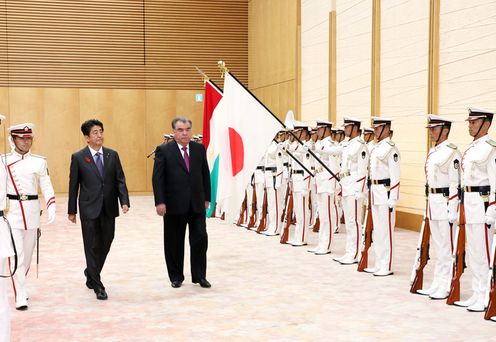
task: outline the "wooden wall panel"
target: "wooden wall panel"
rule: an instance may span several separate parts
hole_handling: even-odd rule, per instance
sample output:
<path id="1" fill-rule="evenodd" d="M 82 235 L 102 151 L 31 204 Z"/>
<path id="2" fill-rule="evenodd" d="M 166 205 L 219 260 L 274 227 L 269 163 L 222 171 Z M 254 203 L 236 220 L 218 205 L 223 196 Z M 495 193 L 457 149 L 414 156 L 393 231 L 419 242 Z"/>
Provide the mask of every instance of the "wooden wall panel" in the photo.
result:
<path id="1" fill-rule="evenodd" d="M 249 0 L 248 49 L 249 80 L 248 85 L 250 90 L 272 111 L 280 118 L 284 118 L 286 113 L 290 109 L 294 111 L 296 115 L 300 115 L 297 110 L 297 10 L 298 0 Z"/>
<path id="2" fill-rule="evenodd" d="M 241 81 L 247 82 L 248 18 L 248 0 L 167 0 L 81 0 L 77 1 L 63 0 L 40 1 L 36 0 L 0 0 L 0 86 L 97 88 L 154 89 L 202 89 L 202 82 L 193 66 L 198 66 L 218 80 L 217 61 L 223 58 Z"/>

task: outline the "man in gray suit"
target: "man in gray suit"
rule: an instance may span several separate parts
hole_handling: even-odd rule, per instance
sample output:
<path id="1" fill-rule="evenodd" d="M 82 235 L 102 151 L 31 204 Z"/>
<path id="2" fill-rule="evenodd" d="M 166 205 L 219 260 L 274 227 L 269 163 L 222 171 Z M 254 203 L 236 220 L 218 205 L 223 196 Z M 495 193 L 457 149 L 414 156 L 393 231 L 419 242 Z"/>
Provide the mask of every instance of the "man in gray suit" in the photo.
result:
<path id="1" fill-rule="evenodd" d="M 117 151 L 103 147 L 104 137 L 103 124 L 98 120 L 92 119 L 85 121 L 80 128 L 88 145 L 76 153 L 72 154 L 69 181 L 68 218 L 71 222 L 76 223 L 77 203 L 79 203 L 79 207 L 86 261 L 86 268 L 84 272 L 86 279 L 86 287 L 94 290 L 97 299 L 105 301 L 108 297 L 100 276 L 103 267 L 114 237 L 115 227 L 115 217 L 119 216 L 118 199 L 124 214 L 129 210 L 129 197 L 124 174 Z"/>

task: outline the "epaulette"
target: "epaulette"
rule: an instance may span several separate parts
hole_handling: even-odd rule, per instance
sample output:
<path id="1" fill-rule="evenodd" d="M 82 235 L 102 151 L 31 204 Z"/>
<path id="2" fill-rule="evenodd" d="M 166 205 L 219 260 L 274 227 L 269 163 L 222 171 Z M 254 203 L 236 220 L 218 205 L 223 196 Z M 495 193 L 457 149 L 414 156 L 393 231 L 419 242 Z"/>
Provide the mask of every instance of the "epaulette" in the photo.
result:
<path id="1" fill-rule="evenodd" d="M 46 157 L 34 154 L 31 154 L 32 157 L 38 157 L 36 158 L 46 159 Z"/>
<path id="2" fill-rule="evenodd" d="M 447 146 L 450 148 L 455 150 L 458 149 L 457 145 L 456 145 L 452 143 L 448 143 Z"/>
<path id="3" fill-rule="evenodd" d="M 390 140 L 390 141 L 387 142 L 389 145 L 394 147 L 395 145 L 395 143 L 394 142 Z"/>
<path id="4" fill-rule="evenodd" d="M 487 142 L 489 144 L 493 147 L 496 147 L 496 141 L 492 140 L 493 139 L 488 139 Z"/>

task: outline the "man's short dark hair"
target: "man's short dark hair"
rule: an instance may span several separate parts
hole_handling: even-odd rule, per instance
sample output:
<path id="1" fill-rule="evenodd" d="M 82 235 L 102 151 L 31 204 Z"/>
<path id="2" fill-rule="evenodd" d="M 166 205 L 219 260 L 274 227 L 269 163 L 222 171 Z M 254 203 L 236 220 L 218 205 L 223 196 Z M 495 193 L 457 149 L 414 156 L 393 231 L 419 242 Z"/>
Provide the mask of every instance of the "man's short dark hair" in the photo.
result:
<path id="1" fill-rule="evenodd" d="M 81 130 L 84 136 L 89 136 L 91 129 L 95 126 L 99 126 L 102 130 L 103 131 L 104 130 L 103 123 L 100 121 L 96 119 L 91 119 L 82 123 L 81 128 Z"/>
<path id="2" fill-rule="evenodd" d="M 177 122 L 188 123 L 192 129 L 192 121 L 190 119 L 183 117 L 177 117 L 173 119 L 171 125 L 173 130 L 174 128 L 175 130 Z"/>

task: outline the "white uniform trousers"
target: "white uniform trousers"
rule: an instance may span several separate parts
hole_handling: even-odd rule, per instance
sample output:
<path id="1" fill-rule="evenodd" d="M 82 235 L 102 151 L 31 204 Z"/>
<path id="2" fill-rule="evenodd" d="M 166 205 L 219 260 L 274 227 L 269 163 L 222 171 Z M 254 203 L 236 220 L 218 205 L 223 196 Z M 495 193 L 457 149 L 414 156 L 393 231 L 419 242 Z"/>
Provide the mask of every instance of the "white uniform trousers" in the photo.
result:
<path id="1" fill-rule="evenodd" d="M 253 199 L 253 187 L 250 183 L 246 189 L 247 203 L 247 209 L 245 213 L 244 222 L 244 226 L 247 226 L 252 215 Z"/>
<path id="2" fill-rule="evenodd" d="M 256 222 L 255 226 L 258 227 L 259 224 L 261 219 L 263 210 L 264 192 L 264 187 L 265 189 L 264 183 L 255 183 L 256 199 L 257 200 L 256 205 Z"/>
<path id="3" fill-rule="evenodd" d="M 37 235 L 37 229 L 30 229 L 26 230 L 18 229 L 12 229 L 12 232 L 18 256 L 18 267 L 16 272 L 13 277 L 14 281 L 14 292 L 16 304 L 16 308 L 27 304 L 27 298 L 28 296 L 26 286 L 26 279 L 31 263 Z M 10 264 L 13 270 L 14 264 L 15 263 L 11 262 Z"/>
<path id="4" fill-rule="evenodd" d="M 296 218 L 296 224 L 293 239 L 287 243 L 298 245 L 306 244 L 307 229 L 309 225 L 310 211 L 308 207 L 308 191 L 303 192 L 294 192 L 293 197 L 293 205 L 294 211 Z"/>
<path id="5" fill-rule="evenodd" d="M 372 205 L 373 230 L 372 237 L 375 255 L 375 267 L 380 272 L 392 271 L 393 249 L 394 243 L 395 209 L 391 210 L 387 205 Z"/>
<path id="6" fill-rule="evenodd" d="M 317 197 L 319 212 L 320 227 L 319 234 L 318 245 L 315 251 L 318 253 L 325 253 L 330 252 L 330 249 L 332 241 L 332 233 L 334 232 L 336 225 L 338 212 L 337 205 L 336 196 L 332 195 L 328 193 L 318 193 Z"/>
<path id="7" fill-rule="evenodd" d="M 346 196 L 342 198 L 343 214 L 344 214 L 346 230 L 346 246 L 345 253 L 346 257 L 353 259 L 357 259 L 360 248 L 360 229 L 362 221 L 363 212 L 362 209 L 363 203 L 363 199 L 356 200 L 354 196 Z"/>
<path id="8" fill-rule="evenodd" d="M 494 227 L 489 228 L 488 230 L 486 224 L 466 224 L 466 238 L 467 266 L 471 269 L 472 275 L 472 286 L 473 294 L 483 299 L 488 289 L 488 283 L 490 255 L 494 231 Z"/>
<path id="9" fill-rule="evenodd" d="M 344 213 L 343 212 L 342 196 L 336 196 L 337 209 L 338 211 L 337 224 L 335 227 L 335 232 L 338 232 L 340 228 L 341 224 L 341 218 L 342 218 Z"/>
<path id="10" fill-rule="evenodd" d="M 0 278 L 0 342 L 10 342 L 10 311 L 9 304 L 6 291 L 6 278 Z M 0 258 L 0 274 L 4 276 L 7 275 L 6 258 Z"/>
<path id="11" fill-rule="evenodd" d="M 448 221 L 449 220 L 431 220 L 430 222 L 431 240 L 434 252 L 434 275 L 431 287 L 437 289 L 448 292 L 450 291 L 451 277 L 451 270 L 452 254 L 454 242 L 453 232 Z"/>
<path id="12" fill-rule="evenodd" d="M 273 188 L 274 187 L 266 188 L 267 198 L 267 216 L 266 233 L 273 234 L 280 230 L 281 223 L 280 220 L 281 208 L 281 204 L 280 199 L 278 195 L 278 190 Z"/>
<path id="13" fill-rule="evenodd" d="M 276 191 L 276 202 L 275 219 L 274 217 L 275 222 L 267 231 L 267 235 L 279 235 L 284 227 L 284 220 L 285 218 L 281 216 L 285 207 L 286 203 L 284 202 L 288 184 L 287 179 L 283 180 L 280 187 Z"/>
<path id="14" fill-rule="evenodd" d="M 313 226 L 315 224 L 318 214 L 318 208 L 319 208 L 317 196 L 317 190 L 316 185 L 314 180 L 312 178 L 312 180 L 310 188 L 310 196 L 312 205 L 310 214 L 310 218 L 309 223 L 310 221 L 310 226 Z"/>

